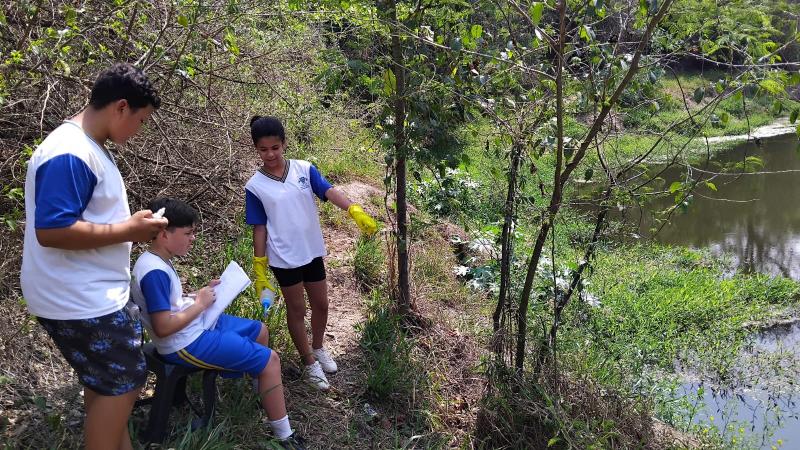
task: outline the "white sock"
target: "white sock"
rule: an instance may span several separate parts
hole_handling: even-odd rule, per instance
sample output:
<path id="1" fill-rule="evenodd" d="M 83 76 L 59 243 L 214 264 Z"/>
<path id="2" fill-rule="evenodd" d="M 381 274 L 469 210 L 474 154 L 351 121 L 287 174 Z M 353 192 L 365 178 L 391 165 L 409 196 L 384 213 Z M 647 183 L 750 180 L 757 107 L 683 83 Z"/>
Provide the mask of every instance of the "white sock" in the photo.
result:
<path id="1" fill-rule="evenodd" d="M 269 421 L 274 436 L 279 440 L 285 440 L 293 434 L 293 430 L 291 428 L 289 420 L 288 415 L 287 415 L 282 418 L 274 421 Z"/>

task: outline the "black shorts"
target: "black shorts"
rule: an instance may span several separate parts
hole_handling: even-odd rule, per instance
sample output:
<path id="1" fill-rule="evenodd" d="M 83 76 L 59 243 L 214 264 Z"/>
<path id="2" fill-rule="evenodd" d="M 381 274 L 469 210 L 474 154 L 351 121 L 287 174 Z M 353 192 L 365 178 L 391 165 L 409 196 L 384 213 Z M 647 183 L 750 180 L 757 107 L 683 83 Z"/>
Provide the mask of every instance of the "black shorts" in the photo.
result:
<path id="1" fill-rule="evenodd" d="M 80 383 L 98 394 L 106 396 L 115 396 L 127 393 L 143 385 L 146 380 L 146 362 L 141 349 L 142 333 L 141 324 L 131 318 L 126 307 L 118 311 L 100 317 L 75 320 L 56 320 L 37 317 L 39 322 L 51 337 L 69 364 L 77 373 Z"/>
<path id="2" fill-rule="evenodd" d="M 307 264 L 296 268 L 287 269 L 270 266 L 270 268 L 274 274 L 280 286 L 285 287 L 291 286 L 301 282 L 314 282 L 321 281 L 326 279 L 326 275 L 324 263 L 322 257 L 317 257 Z"/>

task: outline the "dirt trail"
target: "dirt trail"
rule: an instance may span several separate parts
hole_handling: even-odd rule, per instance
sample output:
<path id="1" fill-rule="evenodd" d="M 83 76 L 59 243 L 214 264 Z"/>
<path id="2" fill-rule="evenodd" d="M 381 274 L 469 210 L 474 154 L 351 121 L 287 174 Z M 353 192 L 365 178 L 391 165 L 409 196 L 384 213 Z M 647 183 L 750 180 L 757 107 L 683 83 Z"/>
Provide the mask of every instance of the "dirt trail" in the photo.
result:
<path id="1" fill-rule="evenodd" d="M 357 289 L 352 262 L 358 230 L 345 212 L 335 209 L 332 220 L 322 229 L 329 253 L 326 259 L 330 303 L 326 345 L 337 360 L 339 372 L 329 377 L 331 388 L 327 393 L 320 392 L 306 383 L 290 370 L 284 376 L 287 405 L 293 425 L 308 439 L 309 447 L 316 449 L 365 449 L 395 447 L 406 445 L 410 429 L 405 422 L 409 412 L 384 410 L 378 405 L 381 421 L 368 422 L 363 405 L 367 401 L 365 364 L 356 326 L 365 319 L 364 294 Z M 18 303 L 7 301 L 0 305 L 0 403 L 0 440 L 31 448 L 76 448 L 80 445 L 83 415 L 81 389 L 70 369 L 51 341 Z M 472 315 L 464 313 L 463 306 L 430 301 L 424 297 L 424 286 L 416 286 L 419 311 L 433 323 L 413 336 L 417 357 L 425 360 L 424 369 L 433 380 L 433 387 L 415 394 L 423 397 L 440 424 L 426 434 L 440 437 L 443 446 L 459 446 L 469 441 L 483 384 L 482 376 L 474 373 L 480 351 L 472 338 L 457 330 Z M 220 425 L 223 442 L 234 442 L 237 448 L 262 448 L 269 436 L 265 417 L 254 405 L 255 396 L 245 390 L 250 386 L 241 380 L 220 380 L 218 387 L 220 395 L 215 424 Z M 381 207 L 384 191 L 359 181 L 338 186 L 370 214 L 385 221 L 386 209 Z M 184 436 L 180 430 L 191 416 L 187 408 L 174 410 L 170 422 L 179 427 L 172 439 L 181 440 Z M 447 258 L 452 256 L 446 240 L 440 237 L 436 243 L 422 242 L 418 246 L 434 246 Z M 136 409 L 131 419 L 135 430 L 144 426 L 147 408 Z M 281 357 L 284 367 L 298 367 L 296 351 Z"/>

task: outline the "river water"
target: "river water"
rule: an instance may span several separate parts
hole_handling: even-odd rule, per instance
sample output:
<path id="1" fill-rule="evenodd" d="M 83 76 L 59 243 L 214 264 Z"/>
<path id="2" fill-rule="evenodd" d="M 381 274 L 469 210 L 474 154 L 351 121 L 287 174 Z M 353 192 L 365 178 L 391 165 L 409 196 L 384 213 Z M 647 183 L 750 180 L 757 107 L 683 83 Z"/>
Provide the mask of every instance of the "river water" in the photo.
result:
<path id="1" fill-rule="evenodd" d="M 669 225 L 663 227 L 655 236 L 656 240 L 665 243 L 708 249 L 716 255 L 726 254 L 734 258 L 733 264 L 741 271 L 779 274 L 800 281 L 800 155 L 796 152 L 798 141 L 797 136 L 791 135 L 767 140 L 759 147 L 752 143 L 742 145 L 715 158 L 709 168 L 713 171 L 721 165 L 732 165 L 750 156 L 760 157 L 764 164 L 757 174 L 720 175 L 711 180 L 717 191 L 704 186 L 699 186 L 686 213 L 676 211 L 672 216 Z M 672 181 L 683 180 L 688 172 L 695 178 L 706 175 L 696 169 L 676 168 L 664 174 L 668 186 Z M 665 208 L 669 204 L 661 202 L 650 207 Z M 648 228 L 653 224 L 645 220 L 643 226 Z M 646 235 L 648 229 L 641 232 Z"/>
<path id="2" fill-rule="evenodd" d="M 653 236 L 652 231 L 654 224 L 644 213 L 640 233 L 663 243 L 707 249 L 716 255 L 732 258 L 732 267 L 741 272 L 757 272 L 784 276 L 800 281 L 800 159 L 797 136 L 791 135 L 764 140 L 758 147 L 753 143 L 743 144 L 714 158 L 710 171 L 742 161 L 749 156 L 759 156 L 765 165 L 755 174 L 723 175 L 710 179 L 717 191 L 704 186 L 699 187 L 687 212 L 676 211 L 667 225 Z M 754 337 L 752 345 L 740 355 L 736 387 L 722 389 L 688 377 L 676 394 L 689 398 L 700 407 L 692 422 L 705 427 L 713 427 L 723 434 L 727 442 L 747 447 L 800 449 L 800 322 L 767 331 Z M 663 176 L 668 187 L 673 181 L 684 181 L 689 174 L 694 179 L 712 176 L 695 168 L 682 167 L 669 170 Z M 648 205 L 647 210 L 656 211 L 668 208 L 672 198 Z"/>

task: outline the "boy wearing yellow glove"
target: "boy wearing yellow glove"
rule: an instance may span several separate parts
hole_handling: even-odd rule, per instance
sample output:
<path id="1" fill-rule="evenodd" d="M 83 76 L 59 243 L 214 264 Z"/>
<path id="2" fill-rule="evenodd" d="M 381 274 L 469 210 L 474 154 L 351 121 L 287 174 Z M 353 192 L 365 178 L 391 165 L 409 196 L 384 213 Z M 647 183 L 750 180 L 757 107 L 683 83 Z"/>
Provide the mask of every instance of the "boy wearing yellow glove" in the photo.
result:
<path id="1" fill-rule="evenodd" d="M 326 254 L 315 196 L 322 201 L 328 201 L 348 212 L 363 233 L 371 235 L 377 231 L 377 224 L 361 207 L 348 199 L 345 194 L 331 185 L 309 161 L 284 159 L 286 143 L 284 127 L 277 118 L 256 116 L 251 121 L 251 135 L 262 165 L 246 184 L 246 222 L 253 227 L 254 267 L 257 296 L 265 288 L 275 291 L 267 279 L 266 266 L 270 267 L 277 280 L 286 303 L 288 328 L 293 341 L 304 363 L 306 379 L 321 390 L 327 390 L 329 385 L 326 375 L 337 371 L 337 365 L 323 344 L 328 315 L 327 283 L 323 258 Z M 308 294 L 311 311 L 312 342 L 309 348 L 304 319 L 306 310 L 304 292 Z"/>

